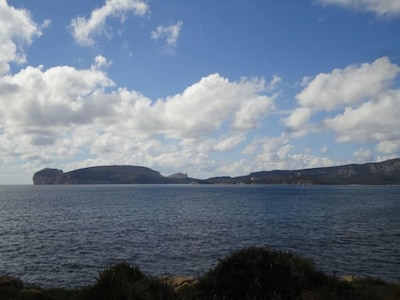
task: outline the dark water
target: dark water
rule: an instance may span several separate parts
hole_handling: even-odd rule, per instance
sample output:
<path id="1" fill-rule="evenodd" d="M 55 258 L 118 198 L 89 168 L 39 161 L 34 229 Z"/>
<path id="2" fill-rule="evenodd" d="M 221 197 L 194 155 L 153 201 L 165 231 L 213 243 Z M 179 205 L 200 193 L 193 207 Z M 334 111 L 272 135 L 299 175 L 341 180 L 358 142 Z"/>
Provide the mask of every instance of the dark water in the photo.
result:
<path id="1" fill-rule="evenodd" d="M 45 287 L 68 287 L 81 286 L 92 283 L 100 270 L 112 263 L 123 261 L 138 265 L 148 275 L 201 275 L 215 265 L 220 258 L 242 247 L 251 245 L 272 247 L 281 250 L 289 250 L 313 259 L 319 269 L 340 275 L 348 274 L 379 277 L 392 281 L 400 281 L 400 187 L 387 186 L 218 186 L 99 185 L 95 186 L 0 186 L 0 273 L 18 276 L 26 282 L 39 284 Z"/>

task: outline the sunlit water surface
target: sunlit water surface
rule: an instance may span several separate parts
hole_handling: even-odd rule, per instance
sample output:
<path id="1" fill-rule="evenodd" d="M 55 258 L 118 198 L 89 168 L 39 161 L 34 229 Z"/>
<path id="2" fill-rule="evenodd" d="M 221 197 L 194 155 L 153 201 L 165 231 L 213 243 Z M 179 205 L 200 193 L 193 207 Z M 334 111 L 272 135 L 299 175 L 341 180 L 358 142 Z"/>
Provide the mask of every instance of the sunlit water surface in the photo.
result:
<path id="1" fill-rule="evenodd" d="M 219 259 L 245 246 L 266 246 L 285 251 L 289 250 L 313 259 L 318 269 L 340 275 L 349 274 L 378 277 L 392 281 L 400 281 L 400 186 L 225 186 L 169 185 L 72 185 L 66 186 L 0 186 L 0 273 L 18 276 L 26 282 L 38 284 L 44 287 L 73 287 L 91 284 L 101 269 L 113 263 L 124 261 L 139 266 L 147 275 L 201 275 L 214 266 Z"/>

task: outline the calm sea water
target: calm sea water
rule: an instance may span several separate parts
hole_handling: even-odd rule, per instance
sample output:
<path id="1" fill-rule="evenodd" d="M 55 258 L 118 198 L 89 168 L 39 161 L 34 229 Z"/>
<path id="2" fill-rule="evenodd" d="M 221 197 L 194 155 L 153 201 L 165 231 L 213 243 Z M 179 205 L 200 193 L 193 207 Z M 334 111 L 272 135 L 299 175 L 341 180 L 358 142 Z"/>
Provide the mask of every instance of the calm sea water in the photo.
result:
<path id="1" fill-rule="evenodd" d="M 100 270 L 113 263 L 124 261 L 140 267 L 148 275 L 201 275 L 214 266 L 219 259 L 245 246 L 266 246 L 285 251 L 291 251 L 313 259 L 319 269 L 331 273 L 379 277 L 392 281 L 400 281 L 400 186 L 230 186 L 154 185 L 79 185 L 75 186 L 0 186 L 0 273 L 18 276 L 25 282 L 39 284 L 45 287 L 75 287 L 92 283 Z"/>

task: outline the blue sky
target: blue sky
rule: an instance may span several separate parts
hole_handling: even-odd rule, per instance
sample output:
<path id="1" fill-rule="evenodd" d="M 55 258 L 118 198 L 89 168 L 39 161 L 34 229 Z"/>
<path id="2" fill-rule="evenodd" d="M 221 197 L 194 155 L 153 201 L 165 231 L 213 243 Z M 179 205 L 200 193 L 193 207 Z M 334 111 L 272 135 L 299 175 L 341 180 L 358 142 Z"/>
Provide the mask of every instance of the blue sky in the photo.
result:
<path id="1" fill-rule="evenodd" d="M 201 179 L 221 175 L 237 176 L 260 170 L 293 169 L 379 161 L 400 156 L 400 2 L 387 0 L 307 0 L 270 1 L 252 0 L 188 1 L 134 0 L 52 1 L 0 0 L 0 160 L 2 168 L 0 184 L 30 184 L 34 172 L 47 166 L 66 170 L 97 165 L 138 165 L 152 168 L 166 175 L 182 172 Z"/>

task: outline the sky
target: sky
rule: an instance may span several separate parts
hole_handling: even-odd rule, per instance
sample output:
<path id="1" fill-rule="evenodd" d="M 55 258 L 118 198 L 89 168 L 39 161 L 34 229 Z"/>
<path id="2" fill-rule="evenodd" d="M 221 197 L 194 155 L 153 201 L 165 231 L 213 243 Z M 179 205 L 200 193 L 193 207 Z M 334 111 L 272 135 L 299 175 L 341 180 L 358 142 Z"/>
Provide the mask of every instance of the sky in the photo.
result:
<path id="1" fill-rule="evenodd" d="M 133 165 L 149 167 L 167 176 L 181 171 L 196 179 L 224 175 L 237 176 L 263 170 L 308 168 L 380 161 L 400 156 L 400 0 L 216 0 L 194 1 L 170 0 L 59 0 L 0 0 L 0 184 L 31 184 L 34 172 L 46 167 L 61 169 L 65 172 L 80 168 L 101 165 Z"/>

